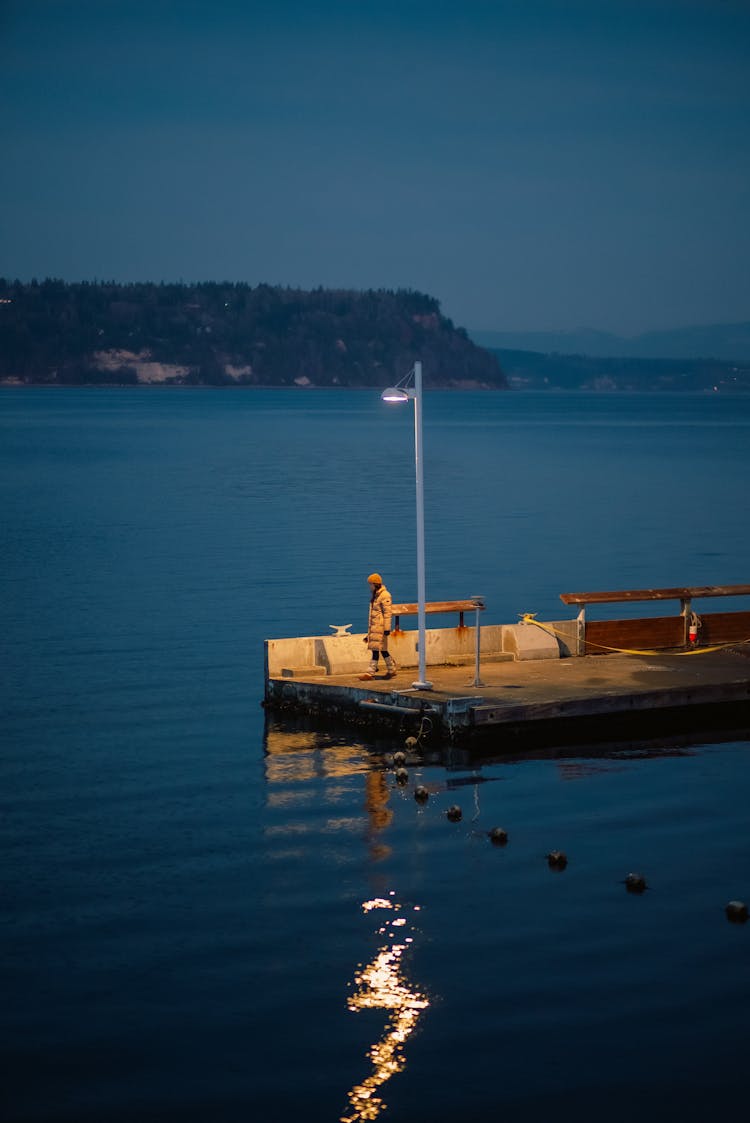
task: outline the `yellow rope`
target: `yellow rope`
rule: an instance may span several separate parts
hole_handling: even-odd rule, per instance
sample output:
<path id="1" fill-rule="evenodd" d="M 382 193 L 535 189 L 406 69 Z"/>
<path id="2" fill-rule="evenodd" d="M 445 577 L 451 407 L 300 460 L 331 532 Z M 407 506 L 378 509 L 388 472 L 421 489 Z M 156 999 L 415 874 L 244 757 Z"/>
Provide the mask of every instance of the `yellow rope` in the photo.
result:
<path id="1" fill-rule="evenodd" d="M 586 647 L 595 647 L 599 650 L 625 654 L 651 656 L 685 656 L 712 652 L 726 648 L 736 646 L 741 643 L 750 643 L 750 636 L 747 640 L 733 641 L 715 645 L 681 651 L 647 650 L 618 648 L 594 643 L 585 639 Z M 548 624 L 541 623 L 535 619 L 535 613 L 525 613 L 520 615 L 521 622 L 525 624 L 533 624 L 557 638 L 563 639 L 566 643 L 570 643 L 570 637 L 564 633 L 560 632 Z"/>

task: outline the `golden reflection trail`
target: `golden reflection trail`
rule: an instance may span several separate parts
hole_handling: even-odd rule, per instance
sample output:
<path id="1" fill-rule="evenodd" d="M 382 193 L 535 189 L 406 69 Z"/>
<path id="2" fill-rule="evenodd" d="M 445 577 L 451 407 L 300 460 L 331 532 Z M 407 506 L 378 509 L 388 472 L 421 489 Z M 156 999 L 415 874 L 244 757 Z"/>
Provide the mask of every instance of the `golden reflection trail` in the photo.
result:
<path id="1" fill-rule="evenodd" d="M 384 1100 L 376 1094 L 381 1085 L 405 1067 L 404 1044 L 415 1028 L 422 1011 L 430 1005 L 426 996 L 411 988 L 404 974 L 401 959 L 414 940 L 403 933 L 408 921 L 404 916 L 395 916 L 378 930 L 378 934 L 388 936 L 386 944 L 380 948 L 373 960 L 355 974 L 356 991 L 347 999 L 348 1008 L 354 1013 L 365 1009 L 380 1008 L 391 1011 L 383 1037 L 370 1048 L 368 1055 L 373 1064 L 373 1073 L 348 1093 L 349 1108 L 341 1118 L 341 1123 L 357 1123 L 376 1119 L 386 1106 Z M 388 910 L 399 913 L 402 907 L 391 899 L 375 898 L 362 904 L 363 911 Z"/>

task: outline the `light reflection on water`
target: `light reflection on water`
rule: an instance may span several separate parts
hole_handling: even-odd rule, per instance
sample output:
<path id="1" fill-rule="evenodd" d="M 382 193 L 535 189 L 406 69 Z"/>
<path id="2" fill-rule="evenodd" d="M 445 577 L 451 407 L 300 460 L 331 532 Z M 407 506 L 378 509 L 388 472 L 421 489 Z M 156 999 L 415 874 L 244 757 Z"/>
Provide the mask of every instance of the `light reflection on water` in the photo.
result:
<path id="1" fill-rule="evenodd" d="M 378 935 L 385 936 L 385 941 L 371 961 L 356 972 L 354 982 L 357 988 L 349 997 L 347 1003 L 349 1010 L 355 1013 L 367 1009 L 382 1009 L 390 1012 L 382 1036 L 372 1045 L 367 1054 L 373 1065 L 373 1072 L 348 1092 L 348 1109 L 341 1117 L 341 1123 L 355 1123 L 366 1120 L 374 1120 L 386 1107 L 385 1100 L 377 1092 L 390 1078 L 404 1069 L 406 1064 L 404 1045 L 414 1031 L 423 1012 L 430 1004 L 427 996 L 411 986 L 404 970 L 403 957 L 413 943 L 413 937 L 405 935 L 408 923 L 404 916 L 396 916 L 378 929 Z M 402 906 L 394 900 L 376 898 L 363 902 L 363 911 L 382 910 L 401 911 Z"/>
<path id="2" fill-rule="evenodd" d="M 287 801 L 288 785 L 309 783 L 311 779 L 326 780 L 324 799 L 340 799 L 344 792 L 334 782 L 350 775 L 362 786 L 363 819 L 320 817 L 313 823 L 288 821 L 265 827 L 268 838 L 323 829 L 326 836 L 347 829 L 354 837 L 360 829 L 368 862 L 374 867 L 392 857 L 392 846 L 385 842 L 382 835 L 392 826 L 395 812 L 389 805 L 391 790 L 388 775 L 378 767 L 379 757 L 358 744 L 331 745 L 324 733 L 289 730 L 272 723 L 266 727 L 266 774 L 268 782 L 268 806 L 277 809 L 302 808 L 306 801 L 293 796 Z M 376 930 L 381 943 L 372 959 L 354 973 L 353 990 L 346 1002 L 351 1013 L 382 1008 L 388 1015 L 382 1034 L 366 1052 L 372 1064 L 372 1072 L 351 1088 L 347 1095 L 348 1106 L 340 1123 L 356 1123 L 377 1118 L 387 1105 L 378 1090 L 407 1064 L 404 1047 L 429 1003 L 426 995 L 411 984 L 406 972 L 404 958 L 413 945 L 415 929 L 404 914 L 406 910 L 395 898 L 395 889 L 386 896 L 374 896 L 361 903 L 363 913 L 391 913 Z M 413 913 L 419 913 L 421 906 L 410 906 Z"/>

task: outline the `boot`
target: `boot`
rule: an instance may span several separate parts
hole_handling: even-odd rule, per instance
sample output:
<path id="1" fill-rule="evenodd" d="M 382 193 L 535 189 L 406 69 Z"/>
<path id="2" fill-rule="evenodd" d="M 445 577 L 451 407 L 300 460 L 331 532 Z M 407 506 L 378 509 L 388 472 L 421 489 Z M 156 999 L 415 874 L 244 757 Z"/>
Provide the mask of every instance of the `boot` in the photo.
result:
<path id="1" fill-rule="evenodd" d="M 386 670 L 386 678 L 392 678 L 398 673 L 398 667 L 392 656 L 389 655 L 385 656 Z"/>
<path id="2" fill-rule="evenodd" d="M 375 661 L 371 661 L 370 667 L 368 671 L 361 675 L 359 677 L 361 681 L 370 680 L 376 677 L 378 667 L 378 663 Z"/>

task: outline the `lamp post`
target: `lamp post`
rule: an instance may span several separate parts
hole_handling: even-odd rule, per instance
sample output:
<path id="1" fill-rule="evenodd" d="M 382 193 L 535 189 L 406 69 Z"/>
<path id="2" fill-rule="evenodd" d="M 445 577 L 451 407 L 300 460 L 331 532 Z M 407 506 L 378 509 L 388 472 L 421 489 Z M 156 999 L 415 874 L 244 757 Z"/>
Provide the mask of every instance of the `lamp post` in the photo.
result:
<path id="1" fill-rule="evenodd" d="M 419 665 L 418 680 L 411 685 L 416 689 L 432 690 L 432 683 L 426 679 L 425 577 L 423 460 L 422 443 L 422 365 L 420 361 L 416 361 L 411 371 L 396 386 L 387 388 L 381 395 L 382 400 L 389 402 L 403 402 L 413 399 L 415 409 L 415 446 L 416 492 L 417 570 L 418 612 L 418 659 Z M 413 375 L 413 387 L 406 386 Z"/>

